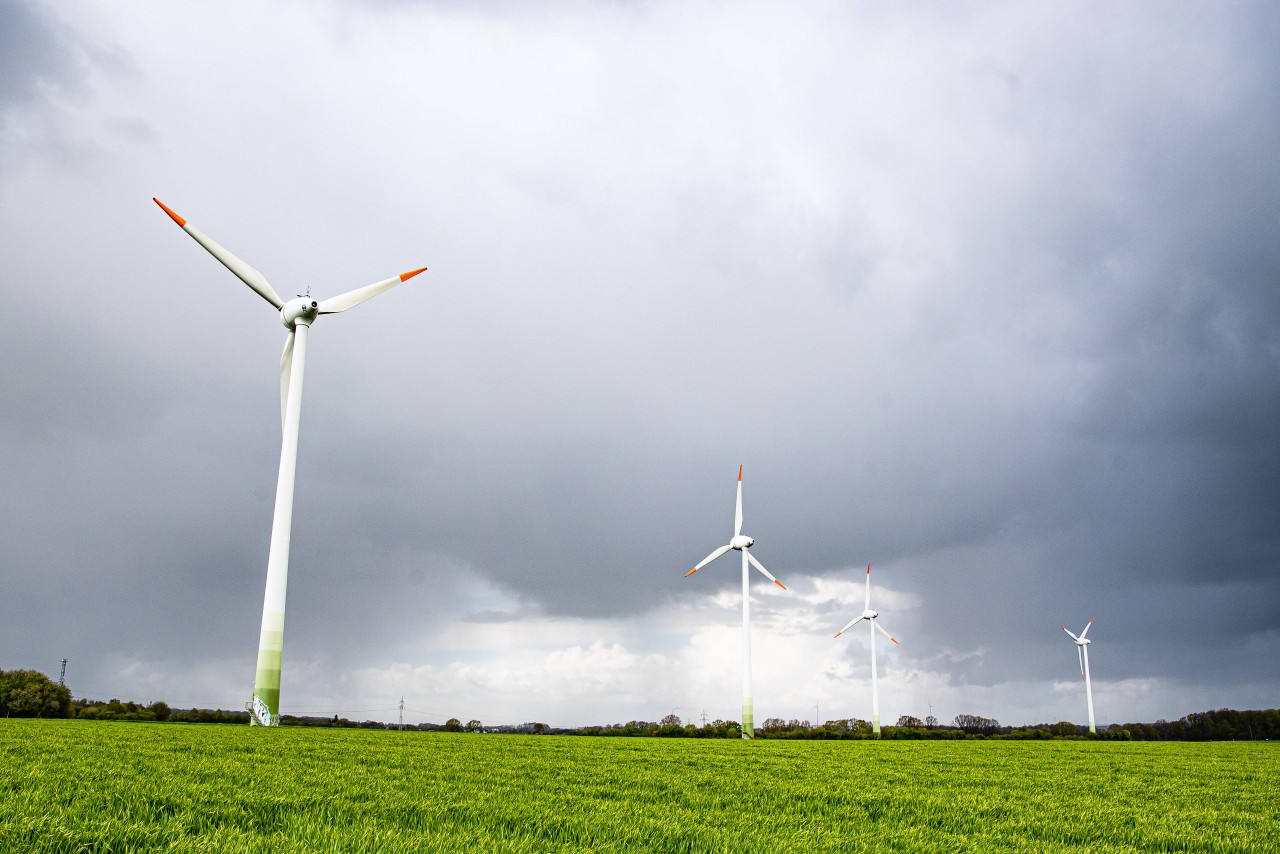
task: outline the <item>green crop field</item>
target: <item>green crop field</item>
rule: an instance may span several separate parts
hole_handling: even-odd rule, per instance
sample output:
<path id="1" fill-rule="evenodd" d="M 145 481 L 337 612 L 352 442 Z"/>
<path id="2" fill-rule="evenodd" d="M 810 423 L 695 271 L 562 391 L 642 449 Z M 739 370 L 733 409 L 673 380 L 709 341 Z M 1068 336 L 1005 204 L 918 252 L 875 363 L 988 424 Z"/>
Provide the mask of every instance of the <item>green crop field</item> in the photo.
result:
<path id="1" fill-rule="evenodd" d="M 1270 743 L 756 741 L 550 737 L 341 730 L 0 719 L 0 851 L 98 852 L 177 851 L 279 852 L 522 851 L 788 852 L 793 851 L 1166 851 L 1243 852 L 1280 851 L 1280 745 Z"/>

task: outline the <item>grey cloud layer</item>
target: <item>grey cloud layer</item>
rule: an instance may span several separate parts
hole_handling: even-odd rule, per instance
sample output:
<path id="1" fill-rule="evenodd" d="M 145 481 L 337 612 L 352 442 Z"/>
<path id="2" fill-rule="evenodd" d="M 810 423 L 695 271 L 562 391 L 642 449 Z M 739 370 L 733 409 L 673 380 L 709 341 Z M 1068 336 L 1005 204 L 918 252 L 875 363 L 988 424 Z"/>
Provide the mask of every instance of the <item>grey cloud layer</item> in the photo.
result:
<path id="1" fill-rule="evenodd" d="M 1058 622 L 1104 621 L 1113 677 L 1161 676 L 1196 684 L 1277 684 L 1277 461 L 1275 449 L 1280 187 L 1269 155 L 1280 145 L 1278 15 L 1267 6 L 1172 6 L 1157 15 L 1114 9 L 869 12 L 833 18 L 814 9 L 565 6 L 537 18 L 394 5 L 370 15 L 345 7 L 236 9 L 237 26 L 157 12 L 149 40 L 91 7 L 74 39 L 41 7 L 5 7 L 29 45 L 6 70 L 6 151 L 1 214 L 10 306 L 2 342 L 6 481 L 1 666 L 30 665 L 100 635 L 134 655 L 248 655 L 256 631 L 278 437 L 273 368 L 285 333 L 261 303 L 149 204 L 158 196 L 269 276 L 280 292 L 335 292 L 426 263 L 431 273 L 315 330 L 303 416 L 288 646 L 354 666 L 406 655 L 405 627 L 447 613 L 456 572 L 478 573 L 539 613 L 619 619 L 731 584 L 727 572 L 681 584 L 679 575 L 728 533 L 736 465 L 746 464 L 747 526 L 772 572 L 822 577 L 871 561 L 924 602 L 914 634 L 926 666 L 981 685 L 1038 676 Z M 39 102 L 41 79 L 90 80 L 78 113 Z M 274 45 L 285 54 L 278 76 L 230 60 Z M 1215 639 L 1212 651 L 1193 650 L 1184 633 L 1193 618 Z M 32 144 L 39 132 L 56 137 L 72 164 Z M 57 604 L 59 616 L 34 626 L 24 614 Z"/>

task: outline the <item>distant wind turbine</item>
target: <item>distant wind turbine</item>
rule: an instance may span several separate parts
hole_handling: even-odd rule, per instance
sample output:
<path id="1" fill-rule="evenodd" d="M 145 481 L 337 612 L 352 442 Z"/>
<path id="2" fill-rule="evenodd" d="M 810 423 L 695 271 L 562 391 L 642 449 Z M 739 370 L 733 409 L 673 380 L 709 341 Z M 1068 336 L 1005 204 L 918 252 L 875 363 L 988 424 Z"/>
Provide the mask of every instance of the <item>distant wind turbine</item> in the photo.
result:
<path id="1" fill-rule="evenodd" d="M 1081 678 L 1085 682 L 1086 690 L 1089 733 L 1096 733 L 1093 700 L 1092 696 L 1087 647 L 1091 642 L 1086 636 L 1089 629 L 1094 621 L 1092 617 L 1079 636 L 1072 633 L 1063 626 L 1060 626 L 1074 641 L 1077 646 L 1081 674 Z"/>
<path id="2" fill-rule="evenodd" d="M 899 643 L 891 634 L 876 622 L 879 615 L 877 611 L 871 609 L 870 602 L 870 581 L 871 565 L 868 564 L 866 575 L 866 588 L 863 612 L 844 626 L 834 637 L 837 638 L 855 624 L 864 619 L 868 621 L 871 645 L 872 717 L 873 735 L 880 737 L 880 714 L 878 696 L 878 685 L 875 631 L 880 631 L 895 644 Z"/>
<path id="3" fill-rule="evenodd" d="M 742 466 L 740 465 L 738 477 L 734 535 L 729 543 L 715 550 L 684 575 L 688 577 L 734 548 L 742 553 L 743 646 L 743 670 L 742 739 L 754 739 L 753 703 L 751 673 L 749 563 L 777 585 L 785 590 L 785 586 L 776 578 L 748 551 L 756 540 L 742 533 L 743 518 L 742 503 Z"/>
<path id="4" fill-rule="evenodd" d="M 289 330 L 280 364 L 282 439 L 261 629 L 253 696 L 250 706 L 252 724 L 270 726 L 279 724 L 279 703 L 286 592 L 302 389 L 309 327 L 318 316 L 345 311 L 425 271 L 423 267 L 320 301 L 313 300 L 308 294 L 284 301 L 260 273 L 208 237 L 157 199 L 153 199 L 175 223 L 246 284 L 279 311 L 282 323 Z"/>

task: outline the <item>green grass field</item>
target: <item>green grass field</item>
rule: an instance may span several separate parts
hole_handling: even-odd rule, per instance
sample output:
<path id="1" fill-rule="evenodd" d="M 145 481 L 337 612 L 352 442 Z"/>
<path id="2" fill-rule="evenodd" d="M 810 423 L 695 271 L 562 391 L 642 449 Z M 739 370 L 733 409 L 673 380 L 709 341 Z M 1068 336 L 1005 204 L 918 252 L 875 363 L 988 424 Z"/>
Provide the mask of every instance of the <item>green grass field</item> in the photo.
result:
<path id="1" fill-rule="evenodd" d="M 653 851 L 657 852 L 922 851 L 1280 852 L 1280 743 L 1000 742 L 829 742 L 539 737 L 376 731 L 25 720 L 0 720 L 0 851 L 101 852 L 151 851 Z"/>

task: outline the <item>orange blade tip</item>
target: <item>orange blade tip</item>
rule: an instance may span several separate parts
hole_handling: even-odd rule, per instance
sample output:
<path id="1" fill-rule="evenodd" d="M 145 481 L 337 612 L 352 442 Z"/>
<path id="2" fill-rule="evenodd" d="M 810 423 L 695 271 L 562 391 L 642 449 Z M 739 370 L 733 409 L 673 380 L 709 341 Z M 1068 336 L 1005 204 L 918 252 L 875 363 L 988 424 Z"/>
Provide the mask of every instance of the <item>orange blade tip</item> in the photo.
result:
<path id="1" fill-rule="evenodd" d="M 424 267 L 401 274 L 399 278 L 403 282 L 427 270 L 429 268 Z"/>
<path id="2" fill-rule="evenodd" d="M 839 632 L 833 637 L 838 638 L 840 635 L 841 637 L 842 632 Z"/>
<path id="3" fill-rule="evenodd" d="M 684 577 L 687 577 L 691 575 L 698 570 L 697 569 L 696 567 L 687 572 Z"/>
<path id="4" fill-rule="evenodd" d="M 786 586 L 776 579 L 773 582 L 783 589 L 787 589 Z"/>
<path id="5" fill-rule="evenodd" d="M 869 563 L 867 567 L 866 573 L 869 574 L 870 574 L 871 568 L 871 564 Z"/>
<path id="6" fill-rule="evenodd" d="M 738 480 L 740 483 L 742 479 L 742 475 L 743 467 L 740 463 L 740 466 L 738 476 Z"/>
<path id="7" fill-rule="evenodd" d="M 894 644 L 899 644 L 899 643 L 896 639 L 891 636 L 890 639 Z"/>
<path id="8" fill-rule="evenodd" d="M 158 200 L 158 198 L 153 197 L 153 201 L 159 206 L 181 227 L 185 226 L 186 220 L 181 217 L 163 203 Z"/>

